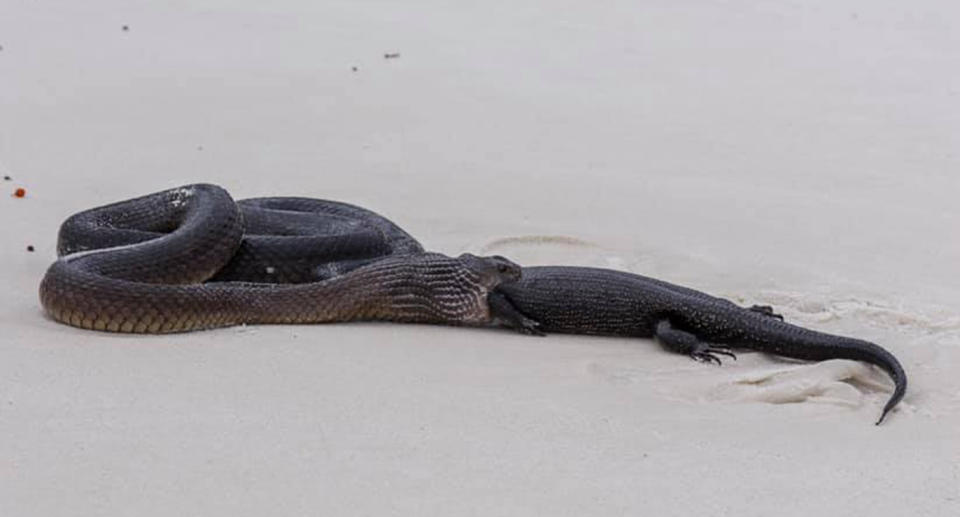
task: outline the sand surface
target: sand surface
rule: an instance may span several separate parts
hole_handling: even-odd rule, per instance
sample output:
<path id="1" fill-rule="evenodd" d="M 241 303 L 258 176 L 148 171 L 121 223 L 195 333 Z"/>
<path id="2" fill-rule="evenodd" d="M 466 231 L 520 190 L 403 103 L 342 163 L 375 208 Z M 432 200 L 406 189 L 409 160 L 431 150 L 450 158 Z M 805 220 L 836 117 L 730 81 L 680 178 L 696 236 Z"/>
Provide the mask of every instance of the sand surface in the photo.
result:
<path id="1" fill-rule="evenodd" d="M 1 196 L 3 285 L 0 302 L 0 516 L 522 515 L 960 515 L 960 9 L 951 1 L 722 2 L 626 1 L 595 2 L 181 1 L 171 2 L 3 0 L 0 11 L 0 165 L 5 193 L 23 186 L 27 197 Z M 651 341 L 560 336 L 537 339 L 493 330 L 374 324 L 238 328 L 162 337 L 112 336 L 59 326 L 42 315 L 35 289 L 55 253 L 55 231 L 64 217 L 85 208 L 199 180 L 221 184 L 236 196 L 305 195 L 354 202 L 382 212 L 438 251 L 500 253 L 526 264 L 590 264 L 653 275 L 746 303 L 769 303 L 803 326 L 875 340 L 899 356 L 910 377 L 909 394 L 883 427 L 873 426 L 890 384 L 878 370 L 845 360 L 807 365 L 751 353 L 719 369 L 670 354 Z"/>

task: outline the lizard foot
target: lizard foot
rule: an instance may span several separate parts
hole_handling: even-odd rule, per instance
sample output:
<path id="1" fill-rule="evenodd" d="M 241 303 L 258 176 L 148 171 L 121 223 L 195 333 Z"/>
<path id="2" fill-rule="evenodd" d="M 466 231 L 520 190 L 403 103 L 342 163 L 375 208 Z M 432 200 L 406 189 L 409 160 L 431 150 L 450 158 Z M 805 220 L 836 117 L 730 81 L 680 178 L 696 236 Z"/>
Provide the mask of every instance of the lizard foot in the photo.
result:
<path id="1" fill-rule="evenodd" d="M 772 306 L 766 305 L 753 305 L 746 310 L 759 313 L 766 316 L 778 319 L 782 321 L 784 320 L 782 315 L 774 312 Z"/>
<path id="2" fill-rule="evenodd" d="M 497 290 L 488 294 L 488 303 L 492 319 L 494 323 L 513 329 L 523 334 L 529 335 L 542 336 L 547 335 L 540 328 L 541 324 L 537 321 L 521 313 L 505 295 Z"/>
<path id="3" fill-rule="evenodd" d="M 722 365 L 722 362 L 718 355 L 724 355 L 730 357 L 734 360 L 737 359 L 736 355 L 728 349 L 706 345 L 701 348 L 691 351 L 689 354 L 692 359 L 702 362 L 715 362 L 718 366 Z"/>
<path id="4" fill-rule="evenodd" d="M 513 328 L 522 334 L 540 336 L 546 336 L 547 334 L 540 329 L 540 323 L 529 318 L 524 317 L 513 323 L 514 327 Z"/>
<path id="5" fill-rule="evenodd" d="M 687 355 L 693 359 L 702 362 L 713 362 L 719 365 L 723 365 L 719 355 L 724 355 L 736 360 L 735 354 L 726 348 L 713 345 L 698 338 L 692 333 L 673 327 L 669 320 L 664 319 L 657 323 L 654 333 L 655 337 L 668 349 L 678 353 Z"/>

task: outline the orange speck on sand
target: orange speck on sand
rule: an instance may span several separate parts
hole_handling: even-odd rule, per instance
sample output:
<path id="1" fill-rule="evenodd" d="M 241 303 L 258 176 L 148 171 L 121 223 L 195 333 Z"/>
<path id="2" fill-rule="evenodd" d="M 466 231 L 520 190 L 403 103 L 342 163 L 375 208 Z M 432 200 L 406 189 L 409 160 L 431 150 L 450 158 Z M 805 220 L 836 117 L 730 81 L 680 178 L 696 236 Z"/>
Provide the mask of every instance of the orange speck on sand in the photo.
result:
<path id="1" fill-rule="evenodd" d="M 25 189 L 23 188 L 17 188 L 14 192 L 14 196 L 20 198 L 21 198 L 25 197 L 26 193 Z"/>

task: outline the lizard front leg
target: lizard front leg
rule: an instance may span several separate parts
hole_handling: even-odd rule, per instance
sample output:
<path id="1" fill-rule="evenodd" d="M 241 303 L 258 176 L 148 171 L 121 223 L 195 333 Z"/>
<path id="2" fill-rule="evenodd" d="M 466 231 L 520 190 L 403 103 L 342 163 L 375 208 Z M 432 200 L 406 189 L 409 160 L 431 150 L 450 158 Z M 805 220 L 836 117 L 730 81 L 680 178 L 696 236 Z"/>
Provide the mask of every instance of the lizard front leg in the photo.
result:
<path id="1" fill-rule="evenodd" d="M 547 335 L 539 329 L 540 323 L 528 317 L 521 312 L 514 305 L 506 296 L 499 292 L 495 291 L 491 291 L 487 297 L 492 322 L 518 331 L 525 334 L 541 336 Z"/>

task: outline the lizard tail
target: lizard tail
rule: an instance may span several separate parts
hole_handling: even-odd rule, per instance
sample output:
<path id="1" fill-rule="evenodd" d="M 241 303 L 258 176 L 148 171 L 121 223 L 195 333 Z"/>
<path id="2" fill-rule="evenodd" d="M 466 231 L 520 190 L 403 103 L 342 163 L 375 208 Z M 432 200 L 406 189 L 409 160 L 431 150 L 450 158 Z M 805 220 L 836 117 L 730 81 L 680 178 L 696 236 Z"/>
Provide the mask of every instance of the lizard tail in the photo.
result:
<path id="1" fill-rule="evenodd" d="M 885 405 L 875 425 L 882 423 L 887 415 L 904 397 L 907 386 L 907 376 L 902 366 L 895 356 L 883 347 L 868 341 L 818 332 L 782 322 L 767 319 L 759 328 L 755 327 L 743 344 L 747 348 L 788 357 L 807 360 L 848 359 L 873 364 L 886 372 L 894 383 L 894 390 Z"/>

